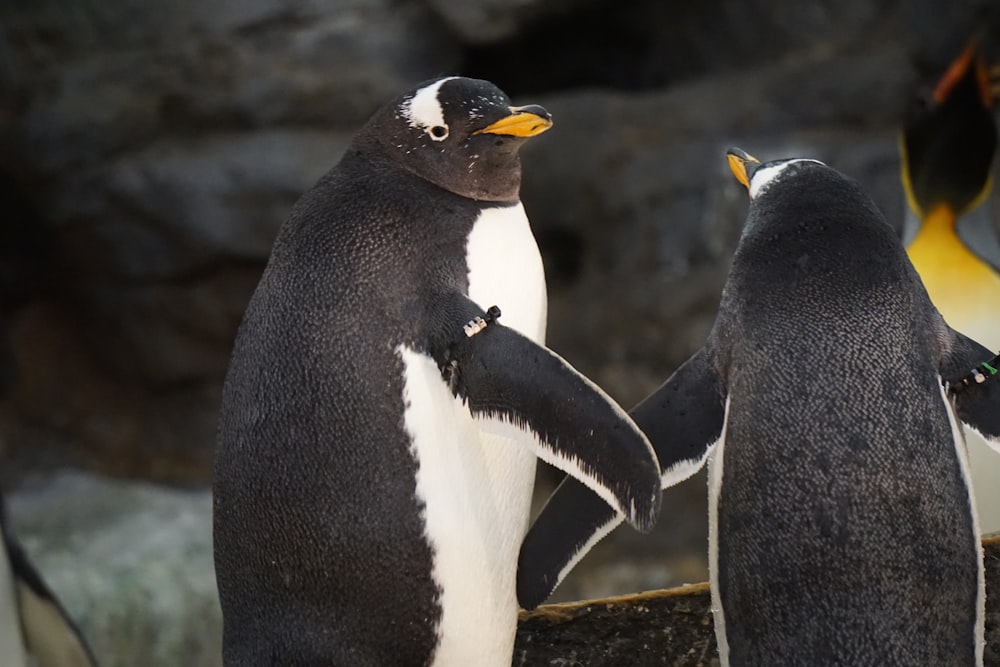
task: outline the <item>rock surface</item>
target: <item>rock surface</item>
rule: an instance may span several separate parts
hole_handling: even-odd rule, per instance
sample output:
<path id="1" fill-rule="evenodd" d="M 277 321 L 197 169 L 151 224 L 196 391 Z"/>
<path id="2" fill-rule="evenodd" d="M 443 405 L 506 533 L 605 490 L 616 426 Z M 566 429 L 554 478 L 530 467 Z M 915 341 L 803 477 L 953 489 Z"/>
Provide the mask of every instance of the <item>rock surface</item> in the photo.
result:
<path id="1" fill-rule="evenodd" d="M 211 499 L 207 488 L 182 490 L 68 472 L 47 480 L 36 480 L 8 498 L 7 508 L 11 527 L 34 564 L 80 628 L 102 667 L 175 667 L 179 665 L 206 667 L 221 665 L 221 618 L 216 589 L 212 556 Z"/>
<path id="2" fill-rule="evenodd" d="M 618 667 L 626 664 L 632 667 L 658 667 L 662 665 L 677 667 L 713 667 L 719 664 L 708 584 L 698 584 L 681 588 L 606 599 L 544 606 L 530 613 L 521 613 L 513 665 L 517 667 Z M 986 604 L 986 644 L 983 663 L 985 667 L 1000 666 L 1000 595 L 989 593 L 1000 588 L 1000 535 L 984 541 L 987 589 Z"/>

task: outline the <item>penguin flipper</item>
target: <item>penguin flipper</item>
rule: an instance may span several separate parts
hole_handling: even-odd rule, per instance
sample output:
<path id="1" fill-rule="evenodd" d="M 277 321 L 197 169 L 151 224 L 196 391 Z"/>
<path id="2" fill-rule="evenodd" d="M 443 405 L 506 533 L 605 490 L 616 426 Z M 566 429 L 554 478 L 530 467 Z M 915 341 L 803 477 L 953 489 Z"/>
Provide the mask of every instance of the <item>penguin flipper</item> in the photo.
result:
<path id="1" fill-rule="evenodd" d="M 941 366 L 942 377 L 952 390 L 957 417 L 967 427 L 981 434 L 990 447 L 1000 453 L 1000 366 L 997 362 L 997 355 L 959 332 L 952 330 L 952 345 Z M 982 378 L 982 382 L 975 381 L 977 376 Z"/>
<path id="2" fill-rule="evenodd" d="M 626 516 L 639 530 L 649 531 L 655 523 L 661 500 L 659 468 L 653 449 L 645 436 L 622 409 L 599 388 L 552 351 L 509 328 L 496 322 L 466 335 L 448 348 L 442 370 L 455 395 L 465 401 L 474 419 L 484 431 L 533 441 L 537 457 L 572 475 Z"/>
<path id="3" fill-rule="evenodd" d="M 685 362 L 657 389 L 635 407 L 629 413 L 650 440 L 661 466 L 661 480 L 664 487 L 672 486 L 686 479 L 701 469 L 715 445 L 721 437 L 725 416 L 725 402 L 726 392 L 719 377 L 712 366 L 703 347 Z"/>
<path id="4" fill-rule="evenodd" d="M 703 348 L 685 362 L 668 380 L 633 409 L 629 414 L 649 438 L 656 452 L 661 468 L 661 481 L 664 487 L 679 483 L 699 470 L 721 436 L 725 411 L 724 389 Z M 622 521 L 622 516 L 574 479 L 567 477 L 554 492 L 525 536 L 519 557 L 517 591 L 520 606 L 531 609 L 543 603 L 583 556 Z"/>
<path id="5" fill-rule="evenodd" d="M 10 535 L 4 535 L 4 546 L 7 550 L 15 583 L 26 651 L 35 657 L 38 667 L 97 667 L 96 661 L 78 629 L 27 558 L 20 546 Z"/>

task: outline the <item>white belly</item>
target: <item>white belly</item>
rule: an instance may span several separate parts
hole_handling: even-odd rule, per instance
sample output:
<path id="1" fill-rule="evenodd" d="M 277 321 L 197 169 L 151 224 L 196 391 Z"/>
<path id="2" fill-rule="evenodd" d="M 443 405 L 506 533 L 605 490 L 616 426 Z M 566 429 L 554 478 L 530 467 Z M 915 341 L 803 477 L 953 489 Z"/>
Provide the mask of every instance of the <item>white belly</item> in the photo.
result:
<path id="1" fill-rule="evenodd" d="M 1000 454 L 989 445 L 981 435 L 969 429 L 965 430 L 971 479 L 975 497 L 980 529 L 984 535 L 1000 531 Z M 995 353 L 1000 349 L 1000 319 L 992 308 L 981 308 L 982 317 L 978 318 L 969 317 L 952 325 L 956 329 L 985 346 Z"/>
<path id="2" fill-rule="evenodd" d="M 416 494 L 424 504 L 425 531 L 435 556 L 432 574 L 441 591 L 442 618 L 438 628 L 439 646 L 433 662 L 434 667 L 510 665 L 518 607 L 515 592 L 517 555 L 527 527 L 536 459 L 531 449 L 522 443 L 481 433 L 466 407 L 450 393 L 434 360 L 403 346 L 397 350 L 405 366 L 405 427 L 412 440 L 412 452 L 418 463 Z"/>
<path id="3" fill-rule="evenodd" d="M 0 665 L 14 667 L 20 667 L 27 664 L 24 649 L 20 622 L 20 618 L 12 572 L 6 549 L 3 545 L 0 545 Z"/>
<path id="4" fill-rule="evenodd" d="M 433 576 L 441 591 L 442 618 L 438 628 L 439 646 L 432 663 L 436 667 L 466 666 L 509 667 L 517 621 L 516 570 L 518 552 L 529 521 L 536 462 L 532 443 L 481 431 L 465 406 L 452 395 L 433 360 L 403 346 L 397 350 L 405 367 L 405 427 L 412 440 L 412 452 L 418 463 L 417 495 L 425 504 L 426 533 L 435 554 Z M 468 240 L 469 297 L 484 310 L 496 304 L 501 309 L 500 323 L 543 345 L 547 305 L 542 260 L 521 204 L 485 210 L 475 224 Z"/>
<path id="5" fill-rule="evenodd" d="M 985 534 L 1000 532 L 1000 454 L 992 448 L 981 435 L 965 428 L 965 436 L 967 447 L 971 481 L 974 492 L 980 530 Z"/>
<path id="6" fill-rule="evenodd" d="M 729 667 L 729 649 L 726 633 L 726 626 L 724 612 L 719 592 L 718 573 L 718 505 L 720 497 L 723 476 L 724 456 L 730 400 L 727 395 L 724 411 L 724 422 L 719 440 L 708 455 L 709 501 L 709 566 L 711 603 L 721 667 Z"/>

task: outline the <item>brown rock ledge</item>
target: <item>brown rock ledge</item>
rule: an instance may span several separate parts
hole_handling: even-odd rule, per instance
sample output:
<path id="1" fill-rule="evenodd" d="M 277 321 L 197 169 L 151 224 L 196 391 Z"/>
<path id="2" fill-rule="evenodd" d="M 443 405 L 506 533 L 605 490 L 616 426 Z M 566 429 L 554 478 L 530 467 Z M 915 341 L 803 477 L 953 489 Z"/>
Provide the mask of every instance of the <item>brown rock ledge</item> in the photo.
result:
<path id="1" fill-rule="evenodd" d="M 677 588 L 595 600 L 541 606 L 535 612 L 521 612 L 513 661 L 514 667 L 646 667 L 669 665 L 675 667 L 713 666 L 719 664 L 710 605 L 709 584 L 701 583 Z M 985 667 L 1000 667 L 1000 534 L 993 534 L 983 540 L 987 586 Z"/>

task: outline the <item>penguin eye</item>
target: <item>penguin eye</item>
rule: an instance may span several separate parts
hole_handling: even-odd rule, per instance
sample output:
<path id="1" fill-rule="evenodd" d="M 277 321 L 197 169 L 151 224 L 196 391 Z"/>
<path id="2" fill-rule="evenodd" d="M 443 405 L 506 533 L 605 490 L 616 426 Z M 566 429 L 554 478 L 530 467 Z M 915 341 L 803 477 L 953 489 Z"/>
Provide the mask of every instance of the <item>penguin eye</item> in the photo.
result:
<path id="1" fill-rule="evenodd" d="M 448 137 L 449 131 L 448 127 L 443 125 L 437 125 L 430 127 L 427 131 L 431 136 L 433 140 L 437 141 L 441 141 Z"/>

